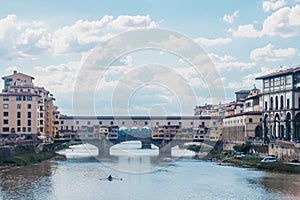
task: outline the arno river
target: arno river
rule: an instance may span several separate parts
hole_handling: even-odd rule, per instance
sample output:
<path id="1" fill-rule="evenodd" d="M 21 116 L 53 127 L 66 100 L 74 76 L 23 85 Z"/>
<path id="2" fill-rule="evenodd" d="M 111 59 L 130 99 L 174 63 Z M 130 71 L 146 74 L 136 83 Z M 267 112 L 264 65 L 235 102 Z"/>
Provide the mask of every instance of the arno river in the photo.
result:
<path id="1" fill-rule="evenodd" d="M 0 199 L 6 200 L 13 199 L 39 199 L 60 200 L 68 199 L 72 200 L 91 199 L 124 199 L 122 200 L 148 199 L 216 199 L 300 199 L 300 175 L 293 175 L 270 173 L 227 166 L 220 166 L 213 162 L 202 161 L 190 159 L 157 159 L 155 155 L 149 156 L 128 153 L 130 148 L 136 148 L 129 145 L 124 153 L 119 154 L 115 152 L 115 156 L 109 159 L 100 160 L 93 157 L 87 158 L 82 157 L 80 150 L 72 150 L 75 153 L 65 161 L 48 161 L 35 165 L 17 168 L 8 168 L 0 171 Z M 109 174 L 116 178 L 112 181 L 104 180 Z"/>

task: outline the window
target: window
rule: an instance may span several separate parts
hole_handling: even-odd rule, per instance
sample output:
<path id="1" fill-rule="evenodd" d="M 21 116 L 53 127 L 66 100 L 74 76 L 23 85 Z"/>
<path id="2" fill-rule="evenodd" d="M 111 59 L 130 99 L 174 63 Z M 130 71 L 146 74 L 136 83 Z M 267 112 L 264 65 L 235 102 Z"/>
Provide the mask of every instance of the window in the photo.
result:
<path id="1" fill-rule="evenodd" d="M 159 124 L 159 122 L 156 122 L 157 127 Z"/>
<path id="2" fill-rule="evenodd" d="M 76 125 L 80 124 L 79 123 L 79 121 L 76 121 Z"/>
<path id="3" fill-rule="evenodd" d="M 27 122 L 27 126 L 31 126 L 31 120 L 28 120 Z"/>
<path id="4" fill-rule="evenodd" d="M 9 101 L 9 97 L 7 96 L 3 96 L 3 101 Z"/>
<path id="5" fill-rule="evenodd" d="M 214 120 L 213 123 L 214 127 L 216 124 L 216 122 Z"/>
<path id="6" fill-rule="evenodd" d="M 253 119 L 251 118 L 249 118 L 249 123 L 252 123 L 253 121 Z"/>
<path id="7" fill-rule="evenodd" d="M 144 124 L 147 125 L 148 125 L 148 122 L 146 120 Z"/>
<path id="8" fill-rule="evenodd" d="M 269 109 L 268 108 L 268 102 L 265 102 L 265 110 Z"/>
<path id="9" fill-rule="evenodd" d="M 18 89 L 14 89 L 14 92 L 17 93 L 18 91 Z M 16 84 L 15 82 L 14 85 Z"/>
<path id="10" fill-rule="evenodd" d="M 290 105 L 290 101 L 291 100 L 287 99 L 287 109 L 289 109 Z"/>
<path id="11" fill-rule="evenodd" d="M 182 122 L 179 122 L 179 126 L 182 126 Z"/>
<path id="12" fill-rule="evenodd" d="M 21 118 L 21 112 L 17 112 L 17 118 Z"/>
<path id="13" fill-rule="evenodd" d="M 21 132 L 21 128 L 19 127 L 17 127 L 17 132 Z"/>
<path id="14" fill-rule="evenodd" d="M 270 110 L 273 110 L 273 97 L 271 97 L 270 100 Z"/>
<path id="15" fill-rule="evenodd" d="M 31 104 L 28 104 L 27 107 L 29 109 L 31 109 Z"/>
<path id="16" fill-rule="evenodd" d="M 3 124 L 8 124 L 9 120 L 8 122 L 8 119 L 4 119 L 3 122 Z"/>
<path id="17" fill-rule="evenodd" d="M 26 99 L 28 101 L 32 101 L 32 96 L 27 96 Z"/>
<path id="18" fill-rule="evenodd" d="M 286 85 L 288 85 L 292 84 L 291 76 L 287 76 L 286 79 Z"/>
<path id="19" fill-rule="evenodd" d="M 6 117 L 10 116 L 9 115 L 8 112 L 3 112 L 3 116 Z"/>
<path id="20" fill-rule="evenodd" d="M 110 121 L 110 125 L 113 125 L 115 123 L 112 121 Z"/>
<path id="21" fill-rule="evenodd" d="M 90 125 L 92 123 L 89 121 L 87 121 L 87 125 Z"/>
<path id="22" fill-rule="evenodd" d="M 21 104 L 17 104 L 17 109 L 21 109 Z"/>
<path id="23" fill-rule="evenodd" d="M 171 125 L 171 122 L 166 123 L 169 125 Z"/>
<path id="24" fill-rule="evenodd" d="M 3 127 L 2 130 L 2 132 L 9 132 L 9 128 L 7 127 Z"/>
<path id="25" fill-rule="evenodd" d="M 17 126 L 21 126 L 21 120 L 17 120 Z"/>
<path id="26" fill-rule="evenodd" d="M 63 125 L 64 123 L 64 121 L 62 121 L 59 123 Z"/>
<path id="27" fill-rule="evenodd" d="M 275 86 L 279 86 L 280 84 L 280 77 L 278 77 L 274 79 L 275 83 Z"/>
<path id="28" fill-rule="evenodd" d="M 22 132 L 26 132 L 26 127 L 22 127 Z"/>
<path id="29" fill-rule="evenodd" d="M 264 88 L 269 88 L 269 80 L 264 80 Z"/>
<path id="30" fill-rule="evenodd" d="M 99 121 L 99 125 L 102 125 L 102 121 Z"/>
<path id="31" fill-rule="evenodd" d="M 27 114 L 27 118 L 31 118 L 31 112 L 28 112 Z"/>
<path id="32" fill-rule="evenodd" d="M 28 127 L 28 132 L 31 132 L 31 127 Z"/>
<path id="33" fill-rule="evenodd" d="M 16 96 L 16 101 L 22 101 L 22 96 Z"/>
<path id="34" fill-rule="evenodd" d="M 190 122 L 190 125 L 194 125 L 194 123 L 192 122 Z"/>
<path id="35" fill-rule="evenodd" d="M 66 126 L 66 130 L 68 130 L 68 126 Z"/>
<path id="36" fill-rule="evenodd" d="M 275 110 L 278 110 L 278 96 L 276 96 L 275 99 Z"/>
<path id="37" fill-rule="evenodd" d="M 280 101 L 280 109 L 283 109 L 283 96 L 281 94 Z"/>
<path id="38" fill-rule="evenodd" d="M 10 108 L 9 107 L 9 105 L 7 104 L 3 104 L 3 108 L 6 109 Z"/>
<path id="39" fill-rule="evenodd" d="M 71 130 L 73 131 L 74 130 L 74 126 L 71 126 Z"/>

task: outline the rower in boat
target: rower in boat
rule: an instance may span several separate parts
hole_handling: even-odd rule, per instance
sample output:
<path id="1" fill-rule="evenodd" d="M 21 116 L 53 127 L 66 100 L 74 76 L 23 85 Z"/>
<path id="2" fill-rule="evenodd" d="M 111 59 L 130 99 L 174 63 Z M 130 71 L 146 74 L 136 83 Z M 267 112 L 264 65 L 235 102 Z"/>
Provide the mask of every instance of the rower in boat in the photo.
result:
<path id="1" fill-rule="evenodd" d="M 110 175 L 107 177 L 99 180 L 106 180 L 110 181 L 117 180 L 124 180 L 122 178 L 112 177 L 112 175 Z"/>

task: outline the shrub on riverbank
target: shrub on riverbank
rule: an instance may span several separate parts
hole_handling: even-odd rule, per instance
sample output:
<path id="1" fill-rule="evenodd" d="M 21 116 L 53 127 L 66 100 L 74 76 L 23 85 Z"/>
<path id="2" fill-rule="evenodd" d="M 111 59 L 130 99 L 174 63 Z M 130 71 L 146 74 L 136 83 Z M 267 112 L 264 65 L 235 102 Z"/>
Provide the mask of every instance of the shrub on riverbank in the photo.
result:
<path id="1" fill-rule="evenodd" d="M 258 169 L 263 170 L 274 172 L 282 172 L 289 173 L 300 174 L 300 166 L 298 165 L 289 164 L 281 162 L 274 162 L 272 163 L 259 163 L 257 166 Z"/>
<path id="2" fill-rule="evenodd" d="M 53 158 L 57 154 L 54 152 L 42 152 L 36 153 L 32 152 L 30 153 L 23 153 L 15 155 L 13 155 L 7 159 L 2 163 L 5 165 L 11 165 L 24 166 L 36 163 Z"/>
<path id="3" fill-rule="evenodd" d="M 237 167 L 250 168 L 255 168 L 261 170 L 272 172 L 288 173 L 299 174 L 300 174 L 300 167 L 299 165 L 295 165 L 289 164 L 279 161 L 271 163 L 262 163 L 260 158 L 256 157 L 248 156 L 246 156 L 242 158 L 238 158 L 238 159 L 233 157 L 225 159 L 224 158 L 224 162 L 230 163 L 232 165 Z"/>

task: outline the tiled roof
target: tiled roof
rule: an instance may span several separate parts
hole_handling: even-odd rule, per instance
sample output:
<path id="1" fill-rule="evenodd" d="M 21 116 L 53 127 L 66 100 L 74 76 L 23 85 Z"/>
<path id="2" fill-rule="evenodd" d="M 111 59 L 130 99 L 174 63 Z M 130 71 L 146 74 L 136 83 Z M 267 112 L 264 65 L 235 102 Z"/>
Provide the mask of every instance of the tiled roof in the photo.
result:
<path id="1" fill-rule="evenodd" d="M 271 77 L 279 76 L 287 74 L 292 74 L 300 71 L 300 67 L 296 67 L 298 68 L 292 68 L 284 70 L 277 71 L 272 73 L 261 76 L 256 78 L 257 79 L 263 79 Z"/>
<path id="2" fill-rule="evenodd" d="M 240 91 L 236 91 L 235 94 L 241 93 L 245 94 L 243 93 L 250 93 L 250 90 L 238 90 Z"/>

